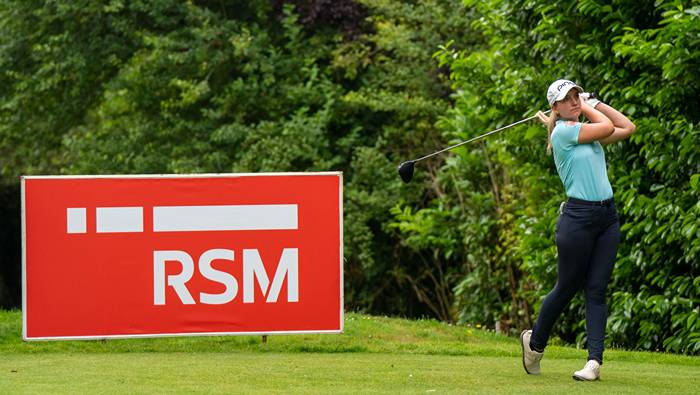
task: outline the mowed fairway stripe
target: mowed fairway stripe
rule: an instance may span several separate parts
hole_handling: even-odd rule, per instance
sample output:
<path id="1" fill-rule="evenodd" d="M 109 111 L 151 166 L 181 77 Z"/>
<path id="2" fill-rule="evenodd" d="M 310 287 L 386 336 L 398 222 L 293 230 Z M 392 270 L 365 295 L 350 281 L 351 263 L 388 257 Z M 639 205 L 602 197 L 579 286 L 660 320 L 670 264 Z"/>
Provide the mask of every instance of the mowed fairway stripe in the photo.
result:
<path id="1" fill-rule="evenodd" d="M 519 358 L 506 357 L 456 356 L 373 353 L 318 354 L 314 353 L 118 353 L 82 354 L 78 353 L 6 354 L 0 358 L 0 381 L 3 393 L 332 393 L 506 393 L 559 394 L 594 393 L 694 393 L 698 367 L 694 366 L 618 361 L 607 362 L 603 367 L 602 381 L 590 383 L 572 381 L 571 373 L 582 366 L 582 360 L 564 359 L 544 359 L 542 376 L 528 376 L 523 373 Z"/>

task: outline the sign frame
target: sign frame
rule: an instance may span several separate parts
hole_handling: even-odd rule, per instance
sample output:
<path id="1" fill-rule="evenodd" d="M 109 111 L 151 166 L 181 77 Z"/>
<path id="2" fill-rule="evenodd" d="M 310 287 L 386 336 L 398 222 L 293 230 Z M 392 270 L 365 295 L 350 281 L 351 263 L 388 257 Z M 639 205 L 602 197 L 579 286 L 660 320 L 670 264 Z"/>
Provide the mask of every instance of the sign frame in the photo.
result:
<path id="1" fill-rule="evenodd" d="M 20 176 L 21 202 L 21 234 L 22 246 L 21 250 L 22 262 L 21 273 L 22 295 L 22 341 L 96 340 L 111 339 L 135 339 L 142 338 L 220 336 L 258 336 L 300 334 L 344 334 L 344 243 L 343 171 L 324 171 L 322 172 L 272 172 L 250 173 L 211 173 L 189 174 L 134 174 L 118 175 L 114 174 L 100 175 L 26 175 Z M 27 264 L 26 181 L 30 180 L 73 179 L 162 179 L 185 178 L 224 178 L 257 177 L 261 176 L 267 177 L 282 176 L 337 176 L 339 187 L 338 195 L 339 223 L 339 330 L 298 330 L 227 332 L 200 332 L 129 334 L 87 336 L 27 336 Z"/>

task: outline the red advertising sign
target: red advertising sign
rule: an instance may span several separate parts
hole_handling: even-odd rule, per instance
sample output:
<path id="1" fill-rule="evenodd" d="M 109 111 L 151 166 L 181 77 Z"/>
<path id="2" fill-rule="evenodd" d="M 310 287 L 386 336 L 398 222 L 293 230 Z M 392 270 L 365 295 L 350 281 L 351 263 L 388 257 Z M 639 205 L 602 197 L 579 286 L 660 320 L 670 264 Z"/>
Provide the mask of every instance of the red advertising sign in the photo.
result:
<path id="1" fill-rule="evenodd" d="M 301 333 L 338 333 L 343 331 L 342 173 L 276 173 L 172 176 L 78 176 L 22 178 L 23 274 L 23 336 L 24 340 L 197 335 Z"/>

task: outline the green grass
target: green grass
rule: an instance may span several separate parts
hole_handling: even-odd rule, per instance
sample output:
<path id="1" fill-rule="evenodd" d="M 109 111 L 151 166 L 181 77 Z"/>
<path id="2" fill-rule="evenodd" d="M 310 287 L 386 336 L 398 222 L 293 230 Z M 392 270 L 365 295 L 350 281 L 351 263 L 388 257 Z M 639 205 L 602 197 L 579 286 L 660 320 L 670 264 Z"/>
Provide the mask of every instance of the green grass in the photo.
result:
<path id="1" fill-rule="evenodd" d="M 540 376 L 527 376 L 522 369 L 518 339 L 462 326 L 452 326 L 429 320 L 416 321 L 351 314 L 346 314 L 345 333 L 340 335 L 304 335 L 270 336 L 264 345 L 260 337 L 246 336 L 139 339 L 96 341 L 21 342 L 21 312 L 0 312 L 0 393 L 342 393 L 571 393 L 671 393 L 675 394 L 696 393 L 700 367 L 700 358 L 667 354 L 608 350 L 601 381 L 592 383 L 574 382 L 570 375 L 585 363 L 586 350 L 552 346 L 547 349 Z"/>

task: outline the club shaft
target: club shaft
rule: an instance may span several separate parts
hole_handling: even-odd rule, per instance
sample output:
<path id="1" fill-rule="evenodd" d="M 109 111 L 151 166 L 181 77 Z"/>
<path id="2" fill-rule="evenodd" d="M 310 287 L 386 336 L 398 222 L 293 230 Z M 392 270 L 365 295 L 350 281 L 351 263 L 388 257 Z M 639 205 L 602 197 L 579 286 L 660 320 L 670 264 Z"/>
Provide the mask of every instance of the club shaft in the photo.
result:
<path id="1" fill-rule="evenodd" d="M 458 147 L 472 142 L 486 137 L 490 135 L 528 121 L 533 119 L 537 117 L 537 115 L 533 115 L 533 116 L 526 118 L 511 124 L 494 130 L 473 138 L 459 143 L 448 147 L 436 152 L 427 155 L 414 160 L 412 162 L 417 162 L 434 156 Z M 552 111 L 548 110 L 543 113 L 546 114 Z"/>

